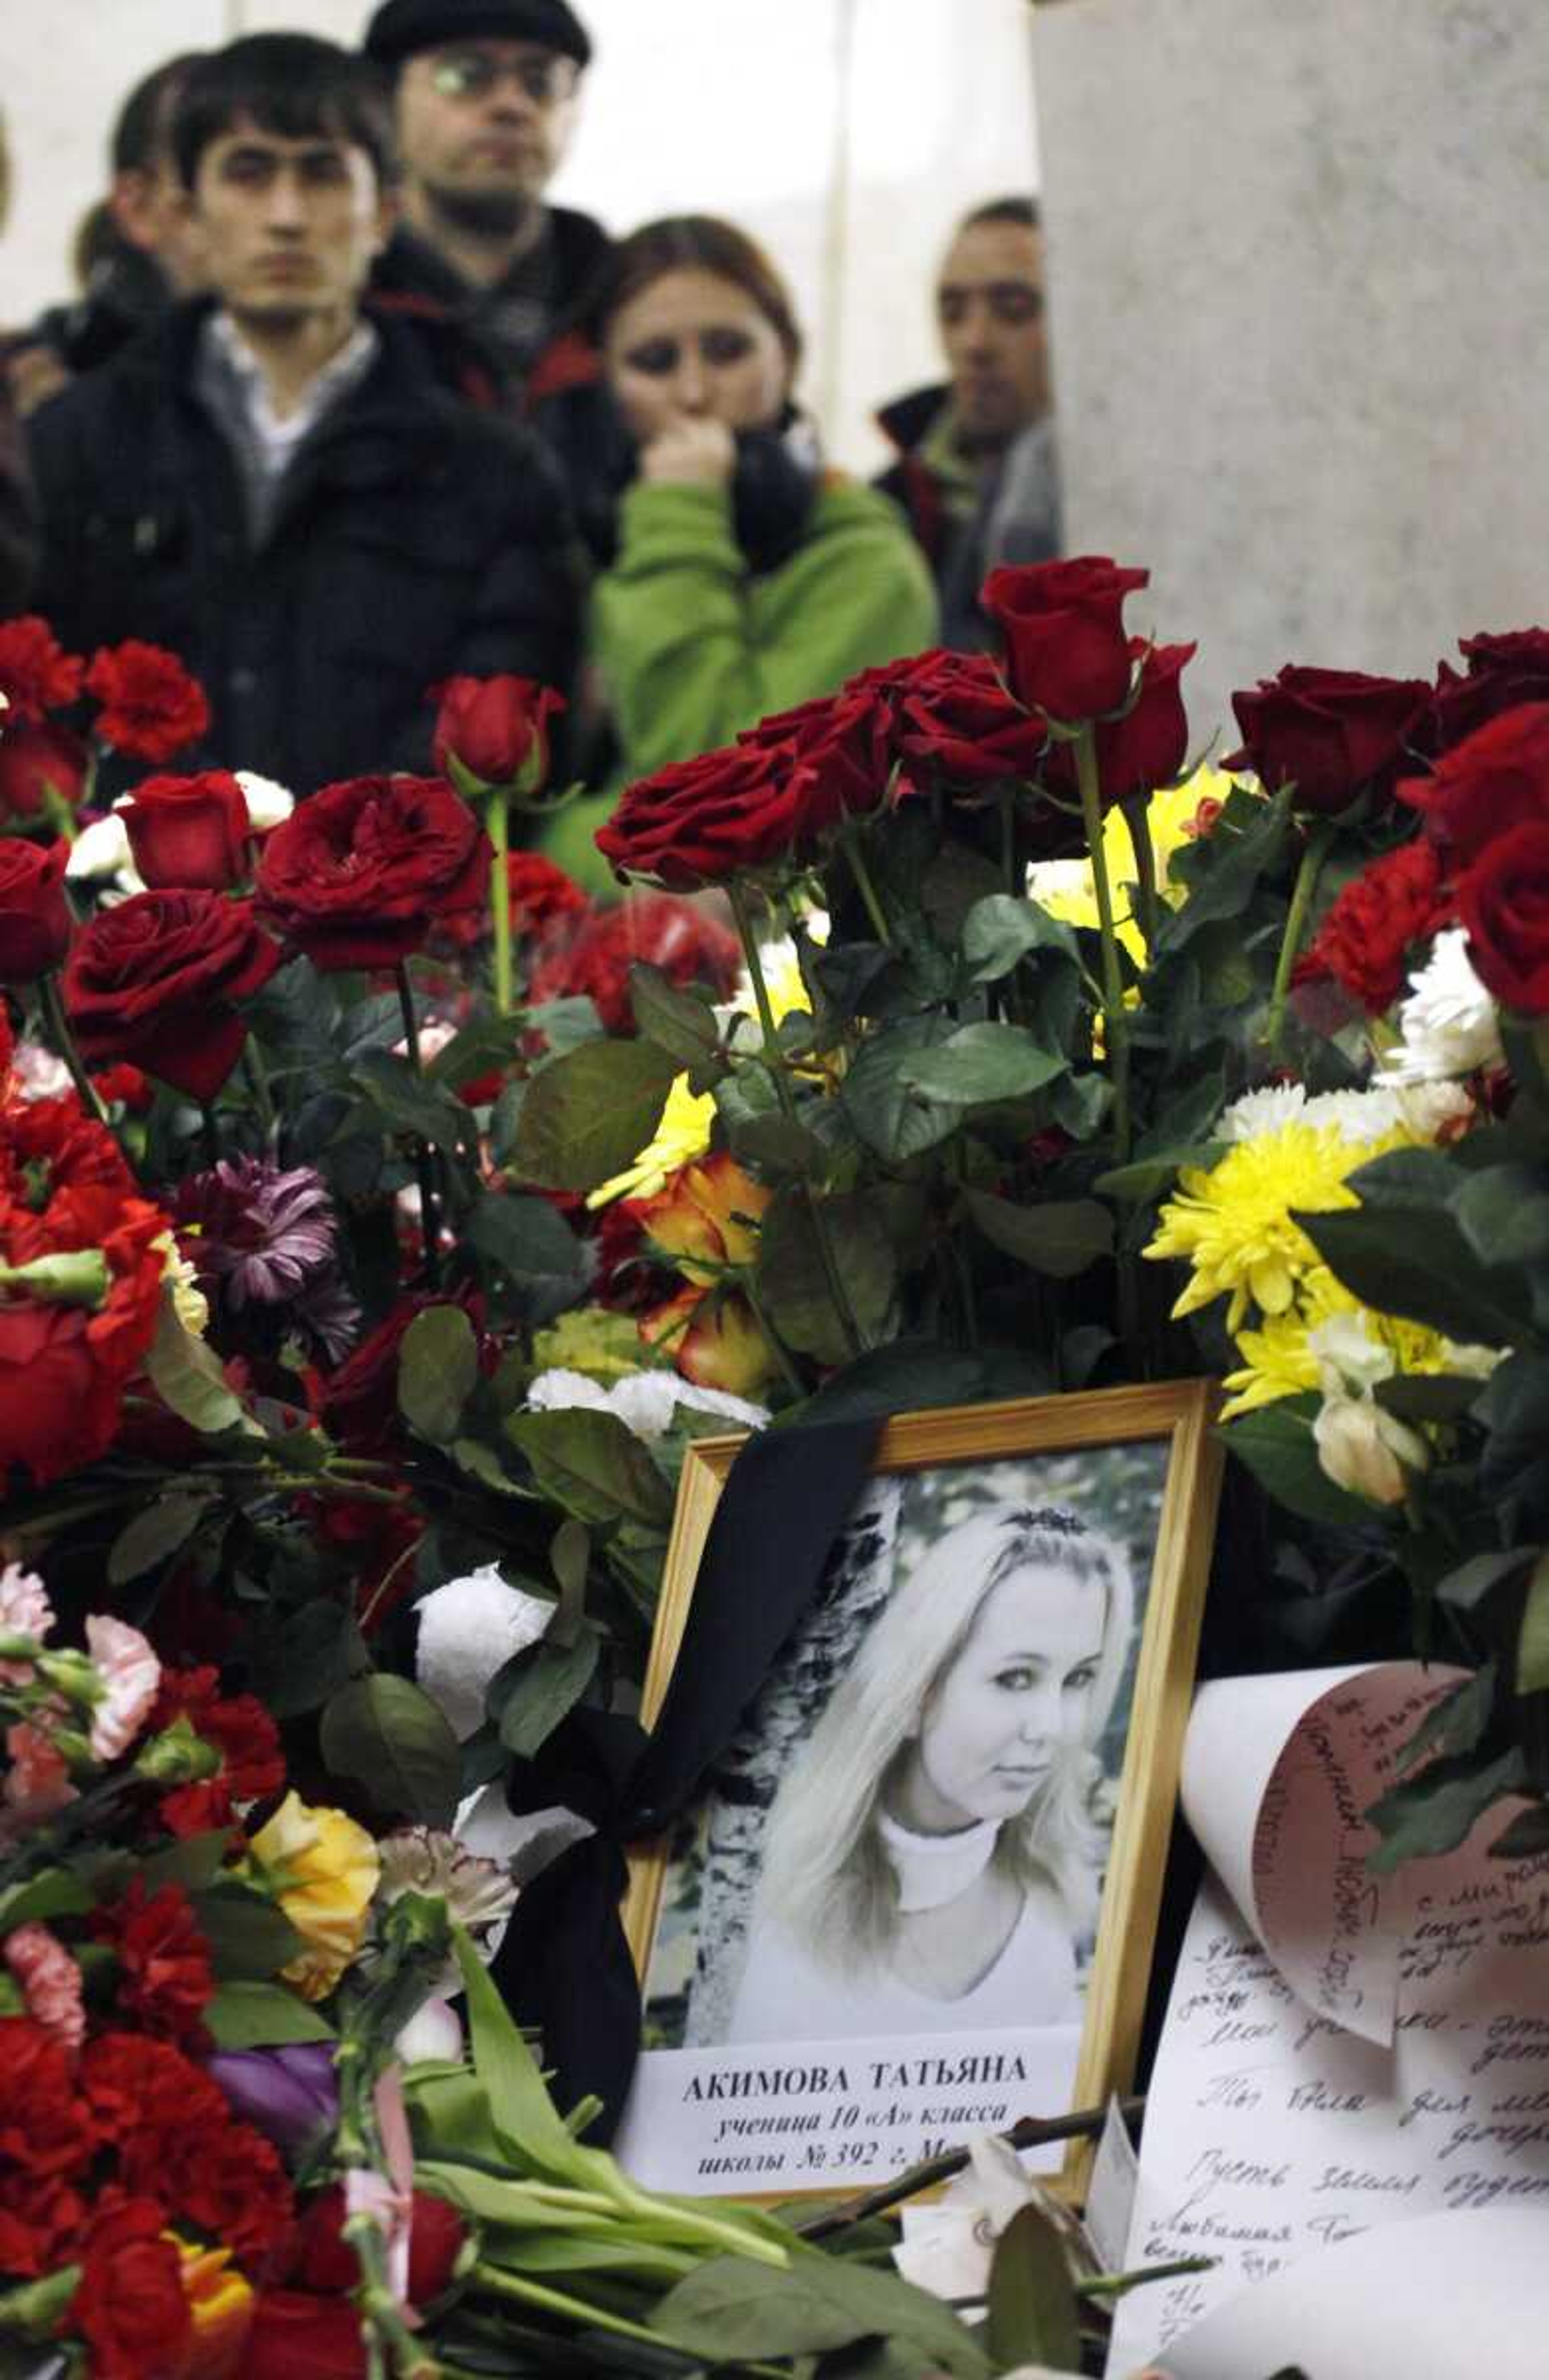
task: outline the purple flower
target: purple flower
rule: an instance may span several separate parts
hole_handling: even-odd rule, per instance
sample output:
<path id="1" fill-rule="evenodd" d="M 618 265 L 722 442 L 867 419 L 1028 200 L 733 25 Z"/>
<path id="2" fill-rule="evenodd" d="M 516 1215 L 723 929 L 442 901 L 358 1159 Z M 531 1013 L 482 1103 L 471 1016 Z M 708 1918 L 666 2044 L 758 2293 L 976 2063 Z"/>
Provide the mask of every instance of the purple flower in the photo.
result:
<path id="1" fill-rule="evenodd" d="M 276 1305 L 296 1299 L 333 1264 L 337 1227 L 326 1187 L 315 1168 L 302 1166 L 285 1172 L 264 1160 L 238 1156 L 186 1180 L 178 1192 L 176 1214 L 179 1229 L 192 1235 L 191 1256 L 202 1279 L 216 1285 L 233 1310 L 249 1304 Z"/>
<path id="2" fill-rule="evenodd" d="M 217 2052 L 208 2059 L 208 2070 L 222 2088 L 237 2116 L 263 2132 L 285 2156 L 295 2158 L 309 2146 L 321 2130 L 336 2122 L 339 2106 L 333 2044 L 307 2043 L 272 2048 Z"/>

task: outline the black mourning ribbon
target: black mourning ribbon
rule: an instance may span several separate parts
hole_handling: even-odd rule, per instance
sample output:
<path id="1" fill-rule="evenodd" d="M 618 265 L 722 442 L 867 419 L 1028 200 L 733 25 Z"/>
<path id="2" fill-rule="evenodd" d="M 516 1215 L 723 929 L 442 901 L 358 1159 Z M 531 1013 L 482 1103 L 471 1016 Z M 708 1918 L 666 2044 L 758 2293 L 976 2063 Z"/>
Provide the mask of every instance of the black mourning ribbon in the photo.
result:
<path id="1" fill-rule="evenodd" d="M 569 1848 L 524 1887 L 491 1973 L 519 2022 L 538 2028 L 556 2101 L 563 2110 L 593 2095 L 604 2109 L 587 2137 L 600 2144 L 613 2138 L 632 2079 L 641 2028 L 641 1996 L 619 1913 L 627 1877 L 624 1845 L 668 1833 L 736 1731 L 772 1664 L 816 1596 L 832 1547 L 871 1469 L 881 1420 L 872 1419 L 762 1433 L 748 1439 L 730 1472 L 705 1544 L 680 1651 L 655 1729 L 648 1737 L 634 1723 L 594 1709 L 573 1712 L 533 1761 L 513 1773 L 506 1791 L 513 1810 L 532 1811 L 561 1803 L 590 1820 L 598 1831 Z"/>

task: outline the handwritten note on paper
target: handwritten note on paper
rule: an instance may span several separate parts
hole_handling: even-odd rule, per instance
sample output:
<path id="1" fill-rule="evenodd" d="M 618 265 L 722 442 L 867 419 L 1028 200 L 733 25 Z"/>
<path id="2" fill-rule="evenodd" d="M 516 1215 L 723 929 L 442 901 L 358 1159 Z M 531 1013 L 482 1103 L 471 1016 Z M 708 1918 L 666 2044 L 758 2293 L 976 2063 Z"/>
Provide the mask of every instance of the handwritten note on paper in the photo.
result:
<path id="1" fill-rule="evenodd" d="M 1210 2273 L 1138 2291 L 1119 2307 L 1109 2372 L 1122 2374 L 1158 2356 L 1223 2302 L 1305 2257 L 1396 2220 L 1510 2206 L 1549 2213 L 1549 1860 L 1492 1863 L 1487 1847 L 1505 1821 L 1497 1812 L 1458 1853 L 1413 1864 L 1376 1894 L 1362 1861 L 1372 1837 L 1358 1815 L 1380 1790 L 1416 1715 L 1405 1698 L 1434 1686 L 1434 1676 L 1397 1666 L 1319 1682 L 1287 1741 L 1255 1812 L 1190 1748 L 1190 1816 L 1274 1921 L 1273 1956 L 1214 1876 L 1203 1887 L 1183 1949 L 1149 2095 L 1128 2265 L 1206 2254 L 1219 2260 Z M 1211 1687 L 1210 1737 L 1226 1745 L 1220 1688 Z M 1369 2326 L 1370 2369 L 1386 2369 Z M 1351 2010 L 1378 2039 L 1350 2029 Z"/>

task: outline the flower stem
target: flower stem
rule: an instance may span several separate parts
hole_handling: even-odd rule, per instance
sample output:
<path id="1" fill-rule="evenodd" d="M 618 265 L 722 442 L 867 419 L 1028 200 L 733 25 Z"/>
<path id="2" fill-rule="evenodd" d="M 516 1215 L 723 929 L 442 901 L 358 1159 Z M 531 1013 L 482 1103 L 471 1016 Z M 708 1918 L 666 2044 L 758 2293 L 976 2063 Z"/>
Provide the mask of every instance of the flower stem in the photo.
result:
<path id="1" fill-rule="evenodd" d="M 1137 872 L 1138 922 L 1145 946 L 1147 963 L 1154 961 L 1161 917 L 1155 850 L 1148 821 L 1149 796 L 1143 794 L 1132 796 L 1121 805 L 1134 853 Z"/>
<path id="2" fill-rule="evenodd" d="M 1291 977 L 1300 951 L 1310 908 L 1335 830 L 1331 821 L 1320 819 L 1310 828 L 1294 884 L 1278 957 L 1264 1035 L 1271 1055 L 1279 1056 L 1284 1030 Z"/>
<path id="3" fill-rule="evenodd" d="M 277 1151 L 279 1136 L 279 1119 L 261 1058 L 250 1036 L 244 1052 L 245 1069 L 252 1090 L 265 1142 Z"/>
<path id="4" fill-rule="evenodd" d="M 762 1335 L 787 1387 L 799 1398 L 805 1396 L 805 1389 L 788 1351 L 775 1330 L 757 1291 L 750 1269 L 742 1279 L 741 1286 Z"/>
<path id="5" fill-rule="evenodd" d="M 67 1018 L 55 974 L 44 974 L 39 980 L 39 991 L 49 1028 L 86 1112 L 100 1124 L 108 1125 L 106 1109 L 86 1073 Z"/>
<path id="6" fill-rule="evenodd" d="M 513 964 L 510 883 L 507 864 L 509 846 L 509 814 L 503 794 L 497 792 L 489 803 L 486 817 L 494 856 L 491 871 L 491 911 L 494 932 L 494 994 L 497 1012 L 502 1016 L 510 1013 L 513 997 Z"/>
<path id="7" fill-rule="evenodd" d="M 841 845 L 873 930 L 882 947 L 891 950 L 892 941 L 887 919 L 864 850 L 861 831 L 853 820 L 846 820 L 841 833 Z"/>
<path id="8" fill-rule="evenodd" d="M 662 2335 L 575 2298 L 491 2265 L 478 2263 L 468 2278 L 472 2287 L 498 2296 L 516 2299 L 580 2322 L 586 2328 L 605 2330 L 660 2348 Z"/>
<path id="9" fill-rule="evenodd" d="M 1098 910 L 1102 967 L 1104 1038 L 1114 1089 L 1114 1134 L 1117 1164 L 1128 1162 L 1131 1135 L 1130 1100 L 1130 1045 L 1110 882 L 1104 846 L 1100 781 L 1093 726 L 1088 722 L 1083 726 L 1073 747 L 1085 831 Z"/>
<path id="10" fill-rule="evenodd" d="M 428 1284 L 433 1289 L 439 1282 L 439 1224 L 432 1151 L 422 1137 L 415 1136 L 416 1165 L 421 1201 L 421 1232 L 425 1274 Z M 395 968 L 395 979 L 404 1026 L 408 1062 L 416 1075 L 423 1075 L 423 1063 L 419 1046 L 418 1022 L 406 962 L 400 958 Z"/>
<path id="11" fill-rule="evenodd" d="M 1001 869 L 1007 894 L 1014 898 L 1025 897 L 1025 880 L 1019 881 L 1016 839 L 1016 784 L 1008 780 L 999 785 L 997 795 L 999 820 Z"/>

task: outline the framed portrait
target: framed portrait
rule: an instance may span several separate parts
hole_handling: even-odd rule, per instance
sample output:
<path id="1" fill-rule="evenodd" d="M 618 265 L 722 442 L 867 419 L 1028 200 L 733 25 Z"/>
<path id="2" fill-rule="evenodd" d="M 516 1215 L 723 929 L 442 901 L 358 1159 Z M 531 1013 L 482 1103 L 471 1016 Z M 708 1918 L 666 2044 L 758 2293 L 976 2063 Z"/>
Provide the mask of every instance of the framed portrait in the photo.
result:
<path id="1" fill-rule="evenodd" d="M 766 2197 L 875 2186 L 978 2132 L 1100 2103 L 1132 2082 L 1213 1544 L 1221 1457 L 1212 1428 L 1214 1385 L 1200 1381 L 924 1412 L 891 1419 L 813 1597 L 701 1792 L 668 1839 L 635 1848 L 624 1919 L 645 2004 L 642 2051 L 616 2147 L 627 2168 L 652 2187 Z M 660 1710 L 691 1605 L 699 1555 L 741 1438 L 700 1439 L 685 1462 L 644 1702 L 647 1727 Z M 1030 2165 L 1073 2189 L 1087 2152 L 1080 2143 Z"/>

